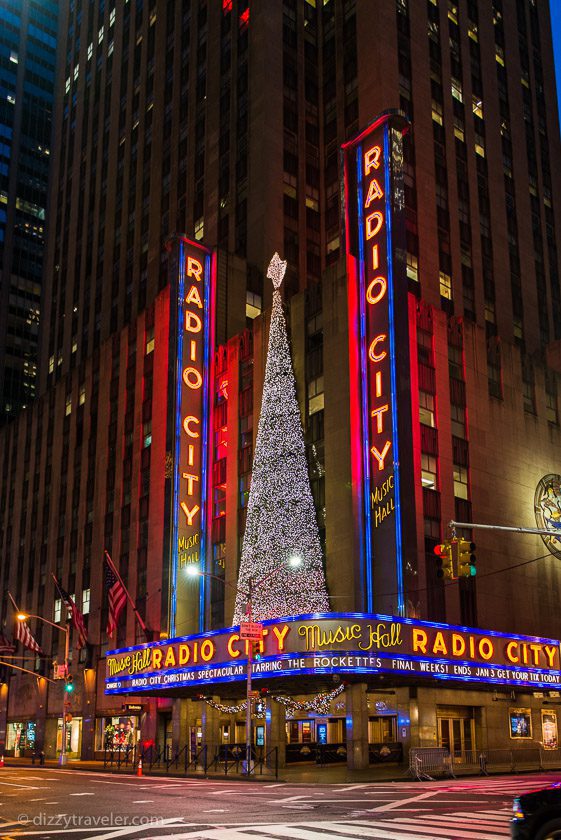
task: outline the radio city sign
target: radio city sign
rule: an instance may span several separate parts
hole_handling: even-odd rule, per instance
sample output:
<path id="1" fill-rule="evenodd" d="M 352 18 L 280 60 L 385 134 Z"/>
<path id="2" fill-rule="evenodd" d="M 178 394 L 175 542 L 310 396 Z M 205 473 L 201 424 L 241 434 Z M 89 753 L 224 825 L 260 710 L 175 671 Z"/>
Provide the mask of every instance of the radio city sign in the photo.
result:
<path id="1" fill-rule="evenodd" d="M 348 277 L 349 349 L 351 393 L 351 449 L 354 492 L 361 540 L 361 560 L 369 610 L 390 608 L 390 604 L 380 600 L 379 592 L 396 593 L 391 600 L 401 614 L 405 612 L 404 556 L 416 557 L 416 550 L 405 551 L 403 534 L 415 533 L 415 522 L 406 523 L 403 517 L 412 515 L 409 505 L 401 505 L 401 498 L 411 498 L 414 492 L 412 473 L 407 479 L 398 464 L 412 464 L 410 432 L 411 424 L 409 367 L 407 282 L 405 276 L 403 243 L 397 241 L 403 234 L 403 183 L 397 164 L 403 160 L 402 139 L 404 120 L 393 114 L 384 114 L 354 139 L 344 144 L 347 270 Z"/>
<path id="2" fill-rule="evenodd" d="M 170 607 L 170 625 L 172 633 L 200 630 L 201 600 L 204 596 L 204 580 L 198 588 L 186 585 L 185 566 L 194 563 L 204 563 L 207 520 L 210 398 L 213 342 L 214 271 L 211 253 L 197 243 L 178 236 L 175 243 L 174 275 L 171 286 L 175 297 L 172 315 L 175 319 L 170 352 L 175 359 L 174 399 L 172 405 L 173 416 L 170 423 L 174 438 L 171 554 Z"/>
<path id="3" fill-rule="evenodd" d="M 526 686 L 536 688 L 559 688 L 561 683 L 559 642 L 547 639 L 497 633 L 373 614 L 329 614 L 267 621 L 263 623 L 262 657 L 251 664 L 254 678 L 307 674 L 395 674 L 473 682 Z M 245 679 L 249 641 L 241 639 L 239 627 L 222 630 L 108 652 L 106 659 L 105 693 L 110 694 L 133 693 Z"/>

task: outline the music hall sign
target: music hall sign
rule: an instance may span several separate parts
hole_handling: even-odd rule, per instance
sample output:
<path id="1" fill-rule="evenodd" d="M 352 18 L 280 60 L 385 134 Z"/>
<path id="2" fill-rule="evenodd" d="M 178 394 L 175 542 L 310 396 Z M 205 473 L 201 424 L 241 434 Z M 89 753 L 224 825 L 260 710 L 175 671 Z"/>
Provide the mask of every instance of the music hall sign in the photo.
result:
<path id="1" fill-rule="evenodd" d="M 559 642 L 555 640 L 485 631 L 389 616 L 359 613 L 329 614 L 270 620 L 265 622 L 260 658 L 252 663 L 252 674 L 255 679 L 315 674 L 365 675 L 388 674 L 474 683 L 509 685 L 533 688 L 561 689 L 560 653 Z M 157 694 L 161 690 L 243 680 L 246 674 L 248 642 L 241 639 L 239 627 L 225 629 L 107 652 L 105 694 L 118 694 L 146 692 Z"/>

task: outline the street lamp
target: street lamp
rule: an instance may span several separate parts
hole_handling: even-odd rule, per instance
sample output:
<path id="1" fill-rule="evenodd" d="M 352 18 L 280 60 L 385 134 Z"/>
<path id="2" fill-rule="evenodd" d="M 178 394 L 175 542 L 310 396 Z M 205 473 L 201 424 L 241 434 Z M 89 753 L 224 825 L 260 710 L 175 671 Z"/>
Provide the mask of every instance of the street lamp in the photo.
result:
<path id="1" fill-rule="evenodd" d="M 248 580 L 248 590 L 243 590 L 236 587 L 217 575 L 199 570 L 195 564 L 190 564 L 186 570 L 188 575 L 194 577 L 198 576 L 215 578 L 246 597 L 246 619 L 247 623 L 252 623 L 252 608 L 253 594 L 255 589 L 274 576 L 283 568 L 284 564 L 279 564 L 268 574 L 256 580 L 250 576 Z M 252 669 L 252 641 L 246 639 L 248 649 L 247 656 L 246 699 L 246 770 L 248 776 L 251 772 L 252 728 L 251 713 Z M 286 560 L 291 568 L 298 568 L 302 562 L 301 555 L 293 554 Z"/>
<path id="2" fill-rule="evenodd" d="M 30 617 L 43 622 L 55 628 L 61 632 L 65 633 L 65 652 L 64 656 L 65 678 L 65 686 L 63 690 L 62 727 L 62 741 L 61 752 L 59 758 L 59 764 L 62 766 L 67 763 L 66 746 L 66 679 L 68 674 L 69 641 L 70 629 L 68 623 L 62 627 L 48 619 L 34 614 L 20 613 L 15 616 L 19 622 L 27 621 Z"/>

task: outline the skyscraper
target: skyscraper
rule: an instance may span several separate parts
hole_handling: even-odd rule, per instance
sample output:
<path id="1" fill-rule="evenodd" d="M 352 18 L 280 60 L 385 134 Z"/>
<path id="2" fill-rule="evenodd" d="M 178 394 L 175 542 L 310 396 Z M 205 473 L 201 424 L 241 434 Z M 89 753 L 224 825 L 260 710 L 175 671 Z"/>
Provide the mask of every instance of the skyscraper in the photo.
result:
<path id="1" fill-rule="evenodd" d="M 2 3 L 0 10 L 0 48 L 1 52 L 0 99 L 0 358 L 0 422 L 3 423 L 32 402 L 36 391 L 41 291 L 49 166 L 51 150 L 51 120 L 55 79 L 58 20 L 58 4 L 54 2 L 35 3 L 30 0 Z"/>
<path id="2" fill-rule="evenodd" d="M 28 610 L 49 616 L 54 599 L 49 572 L 53 571 L 88 616 L 90 645 L 83 697 L 102 692 L 105 651 L 168 635 L 180 601 L 187 630 L 228 627 L 233 610 L 261 394 L 271 292 L 262 277 L 274 250 L 289 262 L 283 287 L 299 399 L 332 610 L 340 614 L 379 614 L 449 624 L 459 651 L 465 627 L 555 637 L 561 545 L 556 539 L 471 529 L 470 523 L 556 527 L 561 520 L 558 387 L 561 370 L 561 294 L 558 253 L 561 152 L 555 86 L 547 5 L 529 0 L 377 0 L 250 0 L 94 3 L 72 0 L 62 6 L 62 43 L 55 114 L 56 142 L 45 281 L 39 402 L 2 436 L 0 495 L 2 582 Z M 477 708 L 487 707 L 484 675 L 465 704 L 448 684 L 424 695 L 422 675 L 396 675 L 389 666 L 385 686 L 396 693 L 390 723 L 376 716 L 371 733 L 412 746 L 421 736 L 408 722 L 445 719 L 434 739 L 444 742 L 453 730 L 451 707 L 461 705 L 465 740 L 474 744 Z M 128 608 L 112 640 L 106 639 L 102 571 L 103 549 L 109 550 L 149 630 L 148 638 Z M 449 581 L 439 576 L 434 548 L 451 537 L 449 521 L 458 521 L 457 536 L 477 541 L 478 574 Z M 371 305 L 389 288 L 391 261 L 400 321 L 371 335 L 352 309 L 364 281 Z M 98 706 L 97 723 L 81 732 L 84 755 L 100 749 L 121 703 L 116 687 Z M 165 742 L 176 707 L 160 685 L 150 701 L 143 731 Z M 390 356 L 387 403 L 371 403 L 386 392 L 362 365 Z M 183 414 L 179 386 L 207 389 L 196 407 Z M 389 447 L 372 439 L 391 412 L 399 417 Z M 42 738 L 56 739 L 56 706 L 44 703 Z M 359 244 L 386 235 L 368 270 Z M 200 563 L 209 579 L 186 582 L 185 566 Z M 375 530 L 390 523 L 396 538 L 382 545 Z M 362 678 L 378 704 L 379 673 Z M 380 484 L 367 481 L 387 463 L 393 472 Z M 384 258 L 388 276 L 365 278 Z M 177 522 L 197 523 L 205 523 L 178 537 Z M 390 134 L 363 145 L 388 125 Z M 305 692 L 295 676 L 291 692 Z"/>

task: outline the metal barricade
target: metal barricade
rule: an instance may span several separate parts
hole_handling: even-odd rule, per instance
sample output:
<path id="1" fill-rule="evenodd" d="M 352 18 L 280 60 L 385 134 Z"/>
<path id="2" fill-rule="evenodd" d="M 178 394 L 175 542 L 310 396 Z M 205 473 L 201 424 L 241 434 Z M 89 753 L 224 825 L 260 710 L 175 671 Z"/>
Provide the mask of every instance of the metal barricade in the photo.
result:
<path id="1" fill-rule="evenodd" d="M 435 780 L 432 774 L 446 775 L 455 778 L 451 755 L 448 749 L 444 748 L 414 748 L 410 750 L 409 759 L 409 773 L 414 776 L 417 780 L 422 781 L 426 780 L 431 781 Z"/>

